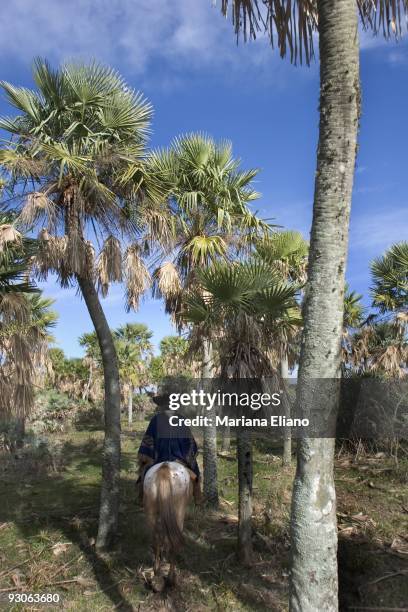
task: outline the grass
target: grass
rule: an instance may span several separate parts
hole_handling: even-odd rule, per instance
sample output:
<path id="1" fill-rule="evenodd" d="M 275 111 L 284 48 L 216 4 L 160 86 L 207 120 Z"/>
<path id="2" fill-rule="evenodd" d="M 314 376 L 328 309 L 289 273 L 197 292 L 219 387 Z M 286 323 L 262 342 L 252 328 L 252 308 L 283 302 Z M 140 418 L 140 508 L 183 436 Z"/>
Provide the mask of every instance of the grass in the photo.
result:
<path id="1" fill-rule="evenodd" d="M 104 610 L 147 611 L 165 609 L 199 612 L 209 610 L 286 610 L 289 556 L 289 518 L 291 487 L 294 468 L 281 469 L 278 447 L 254 449 L 254 530 L 255 564 L 251 569 L 241 568 L 235 559 L 235 537 L 237 516 L 236 465 L 232 455 L 219 458 L 220 510 L 215 512 L 191 508 L 186 526 L 186 545 L 180 557 L 178 587 L 164 596 L 154 594 L 147 588 L 144 577 L 152 562 L 143 513 L 137 504 L 135 492 L 136 456 L 139 440 L 146 423 L 139 421 L 131 432 L 124 425 L 122 475 L 122 497 L 120 509 L 120 532 L 117 544 L 110 553 L 98 554 L 93 546 L 97 528 L 102 432 L 93 431 L 49 435 L 55 445 L 53 461 L 23 455 L 18 459 L 2 457 L 0 474 L 0 589 L 20 588 L 31 592 L 59 592 L 63 601 L 63 609 L 75 611 Z M 343 610 L 352 610 L 353 606 L 403 608 L 408 600 L 408 581 L 405 573 L 408 565 L 407 546 L 407 462 L 401 461 L 397 469 L 387 457 L 361 457 L 357 463 L 349 456 L 342 456 L 337 463 L 336 473 L 340 536 L 339 545 L 341 604 Z M 18 604 L 8 610 L 22 609 Z"/>

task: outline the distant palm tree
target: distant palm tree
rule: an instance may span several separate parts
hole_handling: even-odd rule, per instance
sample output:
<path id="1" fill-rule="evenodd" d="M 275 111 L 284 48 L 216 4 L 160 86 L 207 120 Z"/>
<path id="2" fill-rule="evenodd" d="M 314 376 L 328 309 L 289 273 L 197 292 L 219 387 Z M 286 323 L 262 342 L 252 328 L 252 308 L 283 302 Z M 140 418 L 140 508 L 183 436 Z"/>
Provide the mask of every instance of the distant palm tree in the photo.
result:
<path id="1" fill-rule="evenodd" d="M 352 361 L 353 345 L 355 335 L 364 322 L 364 316 L 365 310 L 361 302 L 363 296 L 349 289 L 347 282 L 345 286 L 344 302 L 343 325 L 342 350 L 342 372 L 344 376 L 347 372 L 347 369 Z"/>
<path id="2" fill-rule="evenodd" d="M 307 414 L 320 401 L 310 384 L 313 379 L 338 379 L 341 374 L 341 349 L 344 285 L 350 214 L 361 100 L 360 90 L 358 14 L 365 27 L 382 32 L 387 37 L 400 34 L 403 22 L 408 13 L 408 0 L 221 0 L 221 10 L 226 15 L 230 6 L 237 36 L 242 29 L 245 37 L 254 38 L 259 32 L 266 31 L 272 46 L 276 45 L 282 57 L 289 56 L 291 61 L 309 64 L 314 54 L 314 41 L 319 33 L 320 89 L 320 122 L 315 181 L 314 207 L 308 269 L 308 282 L 304 307 L 304 323 L 297 391 L 297 403 Z M 293 611 L 318 610 L 337 611 L 338 605 L 336 500 L 333 474 L 334 438 L 314 439 L 303 438 L 299 444 L 298 465 L 293 492 L 291 531 L 292 535 L 292 553 L 290 606 Z M 333 412 L 338 409 L 340 388 L 338 383 L 336 392 L 330 393 L 330 404 L 321 393 L 322 411 Z"/>
<path id="3" fill-rule="evenodd" d="M 351 341 L 351 353 L 350 360 L 355 370 L 359 374 L 371 374 L 399 379 L 407 378 L 408 358 L 408 341 L 406 333 L 401 333 L 401 327 L 393 321 L 380 321 L 365 325 L 352 336 Z"/>
<path id="4" fill-rule="evenodd" d="M 148 384 L 149 363 L 152 355 L 152 348 L 151 339 L 153 334 L 144 323 L 127 323 L 112 331 L 118 362 L 122 394 L 127 401 L 128 415 L 128 422 L 131 426 L 133 419 L 133 398 L 136 387 L 142 388 Z M 98 379 L 97 373 L 102 363 L 102 358 L 96 332 L 88 332 L 80 335 L 79 342 L 80 346 L 84 347 L 86 352 L 85 359 L 90 370 L 89 387 L 92 375 L 96 384 L 103 382 Z"/>
<path id="5" fill-rule="evenodd" d="M 408 315 L 408 242 L 402 242 L 392 246 L 383 256 L 373 261 L 371 267 L 372 282 L 371 293 L 373 300 L 373 306 L 379 309 L 380 313 L 394 313 L 394 315 Z"/>
<path id="6" fill-rule="evenodd" d="M 407 330 L 408 326 L 408 242 L 402 242 L 392 246 L 383 256 L 374 260 L 371 265 L 372 288 L 371 286 L 372 306 L 377 309 L 377 313 L 371 314 L 366 320 L 361 328 L 351 337 L 351 362 L 358 373 L 366 373 L 395 378 L 403 378 L 407 376 L 408 350 Z"/>
<path id="7" fill-rule="evenodd" d="M 94 361 L 87 358 L 67 358 L 61 348 L 51 347 L 48 352 L 48 357 L 46 383 L 47 387 L 55 388 L 73 398 L 94 401 L 101 398 L 97 397 L 102 388 L 102 384 L 95 384 L 94 365 Z M 95 370 L 100 368 L 98 366 Z"/>
<path id="8" fill-rule="evenodd" d="M 31 228 L 39 228 L 39 253 L 36 258 L 37 274 L 44 279 L 49 272 L 56 272 L 62 287 L 78 284 L 96 331 L 101 351 L 105 383 L 105 448 L 103 458 L 100 516 L 97 543 L 98 548 L 106 547 L 116 531 L 118 519 L 120 454 L 120 400 L 119 375 L 114 344 L 99 298 L 96 284 L 105 296 L 110 282 L 126 279 L 128 307 L 136 307 L 141 294 L 149 284 L 149 278 L 141 257 L 140 234 L 147 228 L 154 233 L 165 234 L 164 214 L 159 205 L 155 208 L 151 197 L 155 189 L 149 185 L 144 170 L 145 146 L 152 109 L 142 96 L 131 89 L 114 70 L 97 64 L 68 64 L 54 71 L 44 59 L 34 61 L 33 76 L 37 89 L 31 90 L 4 82 L 0 83 L 7 100 L 18 112 L 18 116 L 0 119 L 0 127 L 12 135 L 11 140 L 0 149 L 0 161 L 16 201 L 20 200 L 20 222 Z M 95 260 L 95 245 L 101 250 Z M 121 249 L 121 239 L 125 243 L 125 253 Z"/>
<path id="9" fill-rule="evenodd" d="M 149 383 L 148 378 L 148 371 L 150 362 L 153 352 L 153 347 L 151 341 L 153 334 L 145 324 L 137 323 L 128 323 L 115 330 L 114 334 L 116 347 L 118 356 L 120 376 L 123 390 L 127 394 L 128 406 L 128 423 L 131 427 L 133 420 L 133 397 L 136 388 L 142 389 Z"/>
<path id="10" fill-rule="evenodd" d="M 189 342 L 184 336 L 164 336 L 160 342 L 160 357 L 162 361 L 163 371 L 163 376 L 178 376 L 188 372 L 190 370 L 188 361 L 189 357 Z"/>
<path id="11" fill-rule="evenodd" d="M 167 313 L 171 313 L 176 323 L 182 324 L 180 317 L 184 292 L 194 284 L 197 270 L 209 267 L 213 262 L 229 260 L 233 255 L 247 250 L 254 238 L 269 232 L 269 226 L 252 213 L 248 206 L 260 196 L 253 188 L 252 182 L 258 171 L 254 169 L 246 171 L 240 169 L 240 162 L 233 157 L 232 147 L 229 142 L 215 143 L 212 138 L 201 134 L 192 134 L 176 139 L 168 150 L 155 152 L 150 159 L 151 174 L 160 178 L 169 191 L 169 205 L 173 213 L 175 239 L 172 251 L 172 259 L 168 259 L 154 271 L 154 294 L 165 299 Z M 206 427 L 203 435 L 204 493 L 207 503 L 213 506 L 218 506 L 216 428 Z M 202 369 L 202 378 L 206 381 L 213 378 L 215 370 L 213 344 L 214 337 L 201 337 Z"/>
<path id="12" fill-rule="evenodd" d="M 216 336 L 221 368 L 221 376 L 237 380 L 270 377 L 274 374 L 269 355 L 271 333 L 285 323 L 295 324 L 295 320 L 300 321 L 300 314 L 296 299 L 299 287 L 282 279 L 281 275 L 277 273 L 273 274 L 269 265 L 256 260 L 243 263 L 218 263 L 209 268 L 196 271 L 197 283 L 186 296 L 182 316 L 186 322 L 194 324 L 193 332 L 195 336 Z M 237 431 L 237 446 L 239 499 L 238 556 L 244 564 L 250 564 L 252 555 L 251 526 L 252 504 L 252 460 L 251 435 L 247 429 L 240 427 Z"/>

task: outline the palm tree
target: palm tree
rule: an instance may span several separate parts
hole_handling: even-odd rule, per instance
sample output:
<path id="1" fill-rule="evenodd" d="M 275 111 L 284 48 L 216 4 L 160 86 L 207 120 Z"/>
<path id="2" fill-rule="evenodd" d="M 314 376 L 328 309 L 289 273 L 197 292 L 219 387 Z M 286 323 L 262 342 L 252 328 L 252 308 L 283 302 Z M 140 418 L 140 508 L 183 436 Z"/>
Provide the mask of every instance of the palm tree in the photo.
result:
<path id="1" fill-rule="evenodd" d="M 171 376 L 180 375 L 185 370 L 186 370 L 189 346 L 188 340 L 182 336 L 166 336 L 161 339 L 159 347 L 163 366 L 163 372 L 165 376 Z"/>
<path id="2" fill-rule="evenodd" d="M 233 157 L 231 144 L 227 142 L 217 144 L 210 137 L 200 134 L 191 134 L 175 140 L 169 150 L 159 151 L 151 156 L 151 172 L 169 188 L 169 204 L 174 216 L 176 238 L 172 250 L 173 259 L 164 262 L 154 273 L 154 295 L 165 298 L 167 312 L 171 313 L 177 323 L 181 321 L 179 316 L 184 291 L 194 284 L 197 269 L 209 267 L 212 262 L 230 259 L 234 253 L 245 251 L 255 237 L 269 231 L 269 226 L 250 211 L 249 206 L 260 195 L 252 188 L 252 182 L 257 173 L 255 169 L 247 171 L 240 170 L 240 162 Z M 205 427 L 203 439 L 203 468 L 204 494 L 208 504 L 216 507 L 218 502 L 216 428 Z M 208 384 L 215 371 L 213 344 L 213 337 L 208 336 L 201 341 L 202 363 L 202 377 Z"/>
<path id="3" fill-rule="evenodd" d="M 392 313 L 403 319 L 404 315 L 408 314 L 408 242 L 402 242 L 392 246 L 383 256 L 373 261 L 371 265 L 371 272 L 373 284 L 371 289 L 371 293 L 373 300 L 373 307 L 377 308 L 381 314 Z"/>
<path id="4" fill-rule="evenodd" d="M 150 361 L 149 373 L 150 381 L 160 386 L 164 384 L 170 384 L 170 380 L 175 379 L 188 379 L 200 377 L 201 366 L 200 362 L 195 359 L 190 350 L 190 342 L 185 336 L 179 335 L 164 336 L 159 345 L 160 354 L 153 357 Z"/>
<path id="5" fill-rule="evenodd" d="M 407 377 L 408 355 L 408 344 L 406 333 L 401 333 L 401 326 L 394 321 L 378 321 L 365 325 L 353 335 L 351 341 L 350 360 L 354 368 L 358 374 L 366 374 L 382 376 L 389 378 L 401 379 Z"/>
<path id="6" fill-rule="evenodd" d="M 57 313 L 51 309 L 55 301 L 49 298 L 43 297 L 41 292 L 30 293 L 25 296 L 29 313 L 28 320 L 20 327 L 19 332 L 30 339 L 30 343 L 34 341 L 34 352 L 32 346 L 29 347 L 34 356 L 33 363 L 34 369 L 32 377 L 32 384 L 38 386 L 44 381 L 48 363 L 49 355 L 49 347 L 50 343 L 54 342 L 54 337 L 50 334 L 58 319 Z M 24 443 L 25 427 L 26 416 L 23 412 L 22 415 L 16 419 L 16 440 L 17 446 L 22 447 Z"/>
<path id="7" fill-rule="evenodd" d="M 5 418 L 13 418 L 17 426 L 17 443 L 20 447 L 23 443 L 25 418 L 33 406 L 34 396 L 33 390 L 36 373 L 44 366 L 46 350 L 51 339 L 49 332 L 57 320 L 56 314 L 50 310 L 53 300 L 42 298 L 39 290 L 27 279 L 29 266 L 36 251 L 36 242 L 21 235 L 15 227 L 15 216 L 5 213 L 0 213 L 0 384 L 0 417 Z"/>
<path id="8" fill-rule="evenodd" d="M 98 395 L 102 386 L 96 379 L 95 372 L 99 369 L 99 365 L 95 367 L 95 362 L 86 356 L 83 358 L 67 358 L 61 348 L 53 347 L 48 350 L 48 356 L 46 384 L 47 387 L 55 388 L 73 398 L 93 401 L 100 399 Z"/>
<path id="9" fill-rule="evenodd" d="M 352 336 L 349 350 L 350 360 L 357 373 L 371 374 L 395 378 L 404 378 L 407 373 L 408 350 L 407 335 L 408 313 L 408 242 L 402 242 L 392 246 L 383 256 L 374 260 L 371 265 L 372 287 L 371 286 L 372 306 L 377 309 L 376 313 L 370 315 L 359 330 Z"/>
<path id="10" fill-rule="evenodd" d="M 210 268 L 197 271 L 197 285 L 186 296 L 182 316 L 186 322 L 194 324 L 192 334 L 196 337 L 202 335 L 207 339 L 210 329 L 216 336 L 221 368 L 221 376 L 237 380 L 270 377 L 274 375 L 269 356 L 270 339 L 274 331 L 289 320 L 293 325 L 295 317 L 300 321 L 300 313 L 295 300 L 299 287 L 282 279 L 281 275 L 271 272 L 271 266 L 256 260 L 242 263 L 218 263 Z M 250 564 L 252 556 L 251 527 L 252 503 L 252 462 L 251 435 L 247 429 L 240 427 L 237 431 L 237 447 L 239 499 L 238 554 L 243 564 Z"/>
<path id="11" fill-rule="evenodd" d="M 314 34 L 319 33 L 320 85 L 320 120 L 313 216 L 308 267 L 308 281 L 304 306 L 304 324 L 297 392 L 297 401 L 307 415 L 320 399 L 310 389 L 310 380 L 326 378 L 334 380 L 340 377 L 344 284 L 350 210 L 357 145 L 360 102 L 358 12 L 365 27 L 370 27 L 376 32 L 382 30 L 386 37 L 400 34 L 404 15 L 408 14 L 408 0 L 264 0 L 221 0 L 222 12 L 226 15 L 230 6 L 237 36 L 242 29 L 245 37 L 255 38 L 259 30 L 266 30 L 272 45 L 276 44 L 282 57 L 289 55 L 292 62 L 310 62 L 314 54 Z M 303 439 L 299 445 L 297 470 L 294 485 L 292 507 L 292 557 L 290 605 L 292 610 L 318 610 L 336 611 L 338 605 L 336 504 L 333 474 L 334 438 Z M 330 394 L 330 401 L 321 399 L 323 411 L 336 411 L 338 407 L 339 389 Z"/>
<path id="12" fill-rule="evenodd" d="M 153 187 L 147 181 L 143 169 L 146 139 L 152 111 L 149 104 L 129 87 L 114 70 L 95 64 L 68 64 L 54 71 L 44 59 L 34 61 L 33 76 L 37 89 L 31 90 L 3 82 L 1 86 L 8 101 L 18 112 L 18 116 L 0 119 L 0 127 L 10 133 L 12 139 L 0 149 L 0 162 L 9 181 L 16 202 L 20 202 L 20 222 L 33 229 L 38 227 L 40 248 L 36 263 L 37 274 L 44 279 L 50 271 L 57 273 L 62 287 L 77 284 L 87 307 L 95 329 L 101 351 L 105 385 L 105 434 L 99 526 L 97 541 L 98 548 L 106 547 L 117 530 L 118 513 L 120 457 L 120 397 L 118 365 L 113 339 L 102 308 L 97 289 L 105 296 L 110 282 L 126 280 L 128 307 L 137 307 L 139 297 L 148 284 L 148 275 L 141 258 L 140 234 L 147 226 L 164 236 L 164 211 L 152 204 Z M 120 239 L 124 239 L 125 253 L 121 249 Z M 95 259 L 95 247 L 99 248 L 99 257 Z"/>
<path id="13" fill-rule="evenodd" d="M 115 330 L 114 334 L 116 347 L 118 356 L 120 377 L 122 382 L 122 389 L 127 392 L 128 400 L 128 423 L 131 427 L 133 420 L 133 396 L 136 387 L 140 389 L 148 385 L 148 370 L 153 348 L 151 340 L 153 334 L 145 324 L 137 323 L 128 323 Z"/>
<path id="14" fill-rule="evenodd" d="M 148 384 L 149 365 L 152 354 L 152 346 L 151 341 L 152 333 L 144 323 L 128 323 L 112 331 L 117 356 L 121 387 L 123 397 L 127 399 L 128 417 L 128 422 L 131 426 L 133 419 L 133 399 L 135 388 L 141 389 Z M 89 332 L 81 335 L 78 343 L 86 349 L 85 359 L 90 369 L 89 387 L 92 374 L 100 369 L 102 358 L 96 332 Z M 94 373 L 95 383 L 98 377 Z"/>
<path id="15" fill-rule="evenodd" d="M 289 282 L 293 282 L 297 284 L 304 284 L 306 280 L 308 245 L 299 231 L 286 230 L 288 231 L 277 232 L 255 244 L 257 256 L 271 267 L 272 272 L 276 272 Z M 296 321 L 294 325 L 287 321 L 285 325 L 280 325 L 274 334 L 275 343 L 271 351 L 273 362 L 278 361 L 283 385 L 286 389 L 286 382 L 289 376 L 289 367 L 293 368 L 298 360 L 300 328 Z M 282 460 L 283 466 L 289 466 L 291 462 L 291 437 L 290 428 L 285 428 Z M 284 395 L 285 416 L 290 417 L 290 401 L 287 391 Z"/>
<path id="16" fill-rule="evenodd" d="M 83 364 L 87 369 L 88 379 L 85 387 L 82 391 L 82 395 L 83 399 L 87 400 L 91 397 L 99 396 L 98 390 L 103 389 L 104 381 L 101 377 L 102 361 L 100 348 L 97 336 L 95 331 L 82 334 L 78 339 L 79 345 L 85 349 L 85 354 L 83 360 Z M 71 373 L 71 369 L 69 366 L 69 376 Z"/>
<path id="17" fill-rule="evenodd" d="M 364 314 L 365 310 L 361 302 L 363 296 L 350 289 L 346 282 L 345 287 L 344 302 L 343 325 L 342 350 L 342 372 L 345 376 L 348 366 L 352 360 L 353 346 L 355 336 L 359 329 L 364 324 Z"/>

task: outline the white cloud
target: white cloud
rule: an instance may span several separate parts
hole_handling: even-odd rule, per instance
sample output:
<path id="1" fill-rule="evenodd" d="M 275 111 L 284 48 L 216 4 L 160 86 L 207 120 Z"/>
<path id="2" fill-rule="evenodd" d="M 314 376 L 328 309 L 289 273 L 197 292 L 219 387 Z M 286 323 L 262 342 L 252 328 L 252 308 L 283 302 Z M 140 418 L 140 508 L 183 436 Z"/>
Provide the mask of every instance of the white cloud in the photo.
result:
<path id="1" fill-rule="evenodd" d="M 387 210 L 375 211 L 365 210 L 364 212 L 360 210 L 355 217 L 352 216 L 350 240 L 350 249 L 357 252 L 363 250 L 375 255 L 379 255 L 394 243 L 405 240 L 408 233 L 408 207 L 404 204 Z"/>
<path id="2" fill-rule="evenodd" d="M 3 0 L 0 5 L 0 52 L 4 60 L 28 64 L 35 55 L 47 56 L 55 62 L 68 57 L 95 57 L 106 62 L 124 67 L 134 75 L 146 74 L 153 61 L 167 68 L 160 73 L 176 72 L 191 67 L 203 67 L 223 71 L 226 77 L 230 76 L 228 69 L 235 68 L 242 72 L 246 65 L 252 67 L 254 71 L 264 68 L 267 75 L 281 73 L 284 69 L 286 62 L 281 62 L 276 51 L 272 52 L 266 37 L 260 35 L 257 41 L 237 46 L 230 19 L 222 19 L 219 3 L 213 7 L 210 0 L 70 0 L 66 2 L 59 0 Z M 361 48 L 366 49 L 385 44 L 383 37 L 373 37 L 368 31 L 361 34 Z M 166 76 L 167 83 L 174 82 Z M 302 70 L 303 75 L 312 71 Z"/>
<path id="3" fill-rule="evenodd" d="M 219 6 L 213 7 L 209 0 L 178 0 L 174 2 L 167 0 L 71 0 L 67 2 L 52 0 L 8 0 L 0 5 L 0 52 L 3 58 L 10 58 L 15 62 L 30 63 L 33 56 L 40 55 L 56 61 L 70 57 L 94 57 L 113 64 L 124 66 L 133 74 L 144 74 L 152 62 L 165 63 L 171 70 L 204 65 L 216 69 L 227 64 L 239 66 L 243 58 L 256 65 L 263 58 L 268 59 L 269 66 L 273 56 L 265 39 L 250 44 L 251 49 L 245 50 L 243 44 L 237 52 L 233 29 L 230 22 L 222 19 Z"/>
<path id="4" fill-rule="evenodd" d="M 399 66 L 400 65 L 407 65 L 408 63 L 407 51 L 406 47 L 404 48 L 398 48 L 388 53 L 388 60 L 390 64 Z"/>

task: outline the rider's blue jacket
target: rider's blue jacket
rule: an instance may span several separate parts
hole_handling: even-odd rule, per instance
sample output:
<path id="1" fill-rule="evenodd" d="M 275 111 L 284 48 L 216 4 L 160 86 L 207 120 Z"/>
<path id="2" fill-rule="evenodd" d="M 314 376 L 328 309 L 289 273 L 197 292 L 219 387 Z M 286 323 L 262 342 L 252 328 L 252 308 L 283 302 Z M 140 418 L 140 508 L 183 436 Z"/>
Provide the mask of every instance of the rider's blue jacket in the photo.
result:
<path id="1" fill-rule="evenodd" d="M 152 459 L 154 464 L 166 461 L 180 461 L 190 469 L 199 477 L 200 473 L 196 458 L 198 450 L 197 445 L 190 429 L 181 420 L 179 425 L 170 425 L 169 420 L 169 416 L 167 412 L 163 412 L 155 415 L 151 420 L 145 433 L 139 450 L 139 454 L 144 455 Z M 172 413 L 172 417 L 177 416 Z"/>

